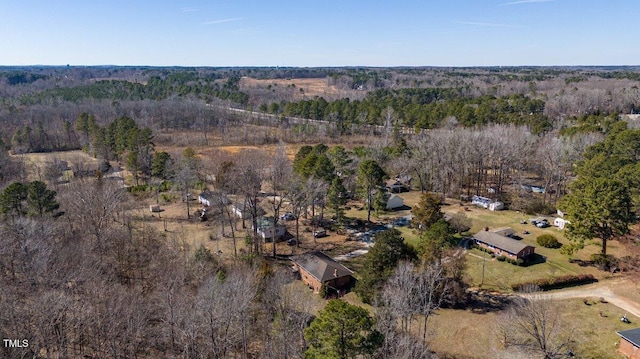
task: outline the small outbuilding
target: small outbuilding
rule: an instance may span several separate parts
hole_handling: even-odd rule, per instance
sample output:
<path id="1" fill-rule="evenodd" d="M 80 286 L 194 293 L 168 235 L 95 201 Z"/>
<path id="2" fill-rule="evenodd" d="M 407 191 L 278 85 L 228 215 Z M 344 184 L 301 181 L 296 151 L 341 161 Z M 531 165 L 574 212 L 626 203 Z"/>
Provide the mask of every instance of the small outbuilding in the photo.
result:
<path id="1" fill-rule="evenodd" d="M 559 228 L 560 229 L 564 229 L 566 225 L 570 223 L 569 221 L 563 218 L 557 217 L 559 218 L 555 218 L 553 224 L 554 226 Z"/>
<path id="2" fill-rule="evenodd" d="M 219 192 L 214 192 L 206 190 L 199 194 L 198 198 L 198 202 L 202 204 L 206 207 L 220 203 L 227 205 L 231 203 L 229 199 L 226 196 Z"/>
<path id="3" fill-rule="evenodd" d="M 387 210 L 391 210 L 399 208 L 404 206 L 404 202 L 403 198 L 395 194 L 391 194 L 388 199 L 387 201 L 386 208 Z"/>
<path id="4" fill-rule="evenodd" d="M 253 217 L 252 212 L 250 206 L 245 205 L 243 202 L 237 202 L 232 205 L 232 211 L 234 214 L 236 216 L 243 219 L 250 219 Z M 256 218 L 264 216 L 266 213 L 259 205 L 256 209 Z"/>
<path id="5" fill-rule="evenodd" d="M 637 329 L 633 329 L 622 331 L 616 333 L 621 337 L 618 352 L 624 356 L 629 359 L 640 359 L 640 328 L 635 328 Z"/>
<path id="6" fill-rule="evenodd" d="M 499 201 L 495 201 L 490 203 L 488 209 L 492 211 L 496 211 L 503 210 L 504 208 L 504 203 Z"/>

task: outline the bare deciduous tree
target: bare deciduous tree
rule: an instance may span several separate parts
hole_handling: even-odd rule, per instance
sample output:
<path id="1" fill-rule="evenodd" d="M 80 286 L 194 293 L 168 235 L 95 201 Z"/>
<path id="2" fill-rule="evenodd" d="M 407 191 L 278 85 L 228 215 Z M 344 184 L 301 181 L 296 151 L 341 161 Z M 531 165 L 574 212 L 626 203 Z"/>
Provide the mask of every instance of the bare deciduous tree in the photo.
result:
<path id="1" fill-rule="evenodd" d="M 540 295 L 537 288 L 531 287 L 513 299 L 512 305 L 498 318 L 498 332 L 505 346 L 521 350 L 529 355 L 534 354 L 545 359 L 556 359 L 565 357 L 571 342 L 571 331 L 556 305 L 551 300 Z"/>
<path id="2" fill-rule="evenodd" d="M 61 199 L 61 205 L 68 210 L 67 215 L 64 217 L 70 221 L 72 231 L 79 235 L 86 232 L 91 238 L 93 243 L 97 248 L 99 253 L 103 254 L 106 247 L 106 242 L 110 240 L 110 233 L 116 224 L 115 220 L 119 210 L 125 199 L 125 194 L 122 189 L 115 183 L 107 179 L 78 181 L 71 184 L 69 190 L 65 192 Z"/>
<path id="3" fill-rule="evenodd" d="M 280 210 L 285 200 L 285 194 L 288 187 L 288 183 L 291 179 L 292 171 L 292 165 L 286 154 L 286 147 L 284 143 L 280 143 L 276 150 L 275 156 L 273 157 L 271 165 L 268 169 L 269 174 L 268 177 L 270 186 L 273 193 L 269 201 L 271 208 L 273 211 L 273 219 L 272 223 L 273 229 L 272 245 L 273 251 L 272 253 L 274 258 L 276 257 L 277 227 L 280 214 Z"/>

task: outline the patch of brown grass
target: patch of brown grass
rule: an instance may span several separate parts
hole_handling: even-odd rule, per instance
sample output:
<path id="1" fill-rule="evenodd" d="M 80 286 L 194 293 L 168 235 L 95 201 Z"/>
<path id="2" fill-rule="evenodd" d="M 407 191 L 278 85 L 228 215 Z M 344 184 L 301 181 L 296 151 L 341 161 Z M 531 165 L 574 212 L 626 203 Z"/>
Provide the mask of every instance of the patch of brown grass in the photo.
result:
<path id="1" fill-rule="evenodd" d="M 302 99 L 307 97 L 322 96 L 332 96 L 340 93 L 342 91 L 333 86 L 328 85 L 326 78 L 304 78 L 282 79 L 256 79 L 248 77 L 242 77 L 239 84 L 240 89 L 245 90 L 255 88 L 266 88 L 270 86 L 281 89 L 289 87 L 291 90 L 293 96 L 297 99 Z M 300 91 L 301 88 L 303 92 Z"/>
<path id="2" fill-rule="evenodd" d="M 431 349 L 439 353 L 456 357 L 473 358 L 509 357 L 509 348 L 502 348 L 497 331 L 498 312 L 491 312 L 483 314 L 462 310 L 442 309 L 429 319 L 429 325 L 432 329 L 430 341 Z M 621 310 L 610 303 L 599 303 L 596 298 L 591 298 L 592 305 L 585 305 L 582 299 L 575 299 L 556 301 L 559 311 L 564 316 L 563 325 L 566 325 L 566 330 L 573 333 L 574 345 L 571 349 L 581 358 L 592 358 L 611 359 L 618 358 L 615 344 L 620 341 L 615 331 L 629 329 L 628 325 L 620 322 Z M 638 318 L 630 318 L 632 322 L 636 322 Z M 599 316 L 602 310 L 603 317 Z"/>

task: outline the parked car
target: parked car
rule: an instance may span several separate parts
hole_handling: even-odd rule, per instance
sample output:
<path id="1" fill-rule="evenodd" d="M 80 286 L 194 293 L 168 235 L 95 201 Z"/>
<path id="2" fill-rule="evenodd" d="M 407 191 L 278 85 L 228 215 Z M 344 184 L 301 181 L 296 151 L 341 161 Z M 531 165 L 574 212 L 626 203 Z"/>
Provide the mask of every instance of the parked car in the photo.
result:
<path id="1" fill-rule="evenodd" d="M 321 229 L 320 230 L 316 230 L 313 234 L 315 238 L 320 238 L 328 236 L 328 235 L 326 231 L 327 230 Z"/>
<path id="2" fill-rule="evenodd" d="M 395 220 L 394 219 L 393 226 L 398 227 L 406 226 L 410 224 L 410 220 L 408 218 L 404 217 L 400 217 Z"/>
<path id="3" fill-rule="evenodd" d="M 547 220 L 544 220 L 536 222 L 536 227 L 541 228 L 545 228 L 550 227 L 550 225 Z"/>
<path id="4" fill-rule="evenodd" d="M 280 214 L 280 219 L 288 221 L 294 220 L 295 218 L 295 217 L 291 212 L 287 212 L 281 215 Z"/>

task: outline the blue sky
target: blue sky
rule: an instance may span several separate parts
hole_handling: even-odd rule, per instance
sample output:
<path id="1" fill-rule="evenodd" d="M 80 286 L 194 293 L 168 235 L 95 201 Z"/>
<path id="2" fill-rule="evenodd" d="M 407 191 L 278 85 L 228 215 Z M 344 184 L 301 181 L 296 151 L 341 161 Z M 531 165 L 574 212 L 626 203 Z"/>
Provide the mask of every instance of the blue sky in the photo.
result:
<path id="1" fill-rule="evenodd" d="M 467 66 L 552 65 L 640 65 L 640 30 L 639 26 L 640 0 L 341 0 L 225 0 L 215 1 L 193 0 L 0 0 L 0 65 L 67 65 L 240 66 Z"/>

